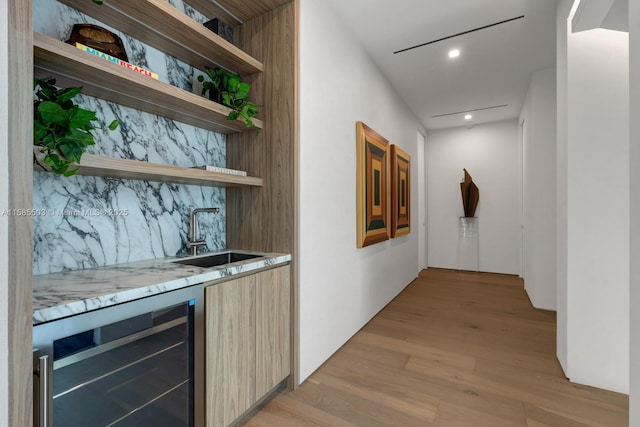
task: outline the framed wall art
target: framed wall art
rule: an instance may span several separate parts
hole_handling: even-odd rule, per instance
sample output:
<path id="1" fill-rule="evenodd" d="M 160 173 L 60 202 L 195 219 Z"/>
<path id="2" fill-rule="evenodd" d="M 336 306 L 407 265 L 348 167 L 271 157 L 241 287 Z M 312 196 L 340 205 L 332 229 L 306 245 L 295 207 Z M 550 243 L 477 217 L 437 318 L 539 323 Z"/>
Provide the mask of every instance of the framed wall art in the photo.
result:
<path id="1" fill-rule="evenodd" d="M 389 182 L 389 144 L 387 140 L 363 123 L 358 121 L 356 125 L 357 165 L 357 247 L 360 248 L 389 239 L 389 194 L 388 190 Z"/>
<path id="2" fill-rule="evenodd" d="M 391 231 L 392 237 L 398 237 L 410 233 L 410 155 L 396 145 L 391 145 Z"/>

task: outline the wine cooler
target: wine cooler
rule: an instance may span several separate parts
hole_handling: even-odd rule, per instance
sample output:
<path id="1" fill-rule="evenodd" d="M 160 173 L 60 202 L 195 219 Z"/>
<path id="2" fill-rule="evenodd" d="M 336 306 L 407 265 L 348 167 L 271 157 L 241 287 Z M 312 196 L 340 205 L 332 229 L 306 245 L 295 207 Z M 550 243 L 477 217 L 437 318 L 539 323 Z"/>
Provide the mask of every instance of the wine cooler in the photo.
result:
<path id="1" fill-rule="evenodd" d="M 200 372 L 202 363 L 195 348 L 202 343 L 196 337 L 201 334 L 201 285 L 146 298 L 43 324 L 34 326 L 34 425 L 38 427 L 134 427 L 200 427 L 202 418 Z"/>

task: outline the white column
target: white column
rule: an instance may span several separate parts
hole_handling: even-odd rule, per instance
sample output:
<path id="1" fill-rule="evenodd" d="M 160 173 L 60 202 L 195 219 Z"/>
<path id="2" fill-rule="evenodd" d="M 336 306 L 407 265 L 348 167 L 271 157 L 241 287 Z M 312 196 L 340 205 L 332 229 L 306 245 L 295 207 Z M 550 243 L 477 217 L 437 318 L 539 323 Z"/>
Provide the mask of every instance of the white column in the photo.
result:
<path id="1" fill-rule="evenodd" d="M 559 313 L 559 337 L 567 340 L 557 347 L 566 346 L 565 374 L 574 382 L 626 393 L 629 389 L 629 118 L 629 82 L 628 33 L 617 31 L 595 29 L 567 35 L 566 116 L 566 156 L 559 154 L 560 171 L 566 178 L 566 304 Z"/>

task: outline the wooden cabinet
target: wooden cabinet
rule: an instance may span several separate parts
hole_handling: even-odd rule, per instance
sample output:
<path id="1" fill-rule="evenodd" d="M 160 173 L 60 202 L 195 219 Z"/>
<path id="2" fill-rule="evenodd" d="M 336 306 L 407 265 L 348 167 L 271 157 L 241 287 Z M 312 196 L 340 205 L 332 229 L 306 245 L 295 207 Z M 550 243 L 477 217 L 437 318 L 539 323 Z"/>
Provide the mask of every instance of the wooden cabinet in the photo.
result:
<path id="1" fill-rule="evenodd" d="M 206 412 L 206 426 L 227 426 L 245 412 L 255 401 L 255 293 L 256 275 L 252 275 L 208 287 L 205 291 L 205 334 Z"/>
<path id="2" fill-rule="evenodd" d="M 257 400 L 265 395 L 290 374 L 290 286 L 289 281 L 290 268 L 287 266 L 259 273 L 261 278 L 256 287 L 256 394 Z"/>
<path id="3" fill-rule="evenodd" d="M 205 347 L 206 397 L 206 426 L 211 427 L 226 426 L 236 420 L 290 374 L 290 323 L 289 319 L 290 283 L 289 277 L 290 269 L 288 265 L 208 286 L 205 290 L 205 317 L 206 339 Z"/>

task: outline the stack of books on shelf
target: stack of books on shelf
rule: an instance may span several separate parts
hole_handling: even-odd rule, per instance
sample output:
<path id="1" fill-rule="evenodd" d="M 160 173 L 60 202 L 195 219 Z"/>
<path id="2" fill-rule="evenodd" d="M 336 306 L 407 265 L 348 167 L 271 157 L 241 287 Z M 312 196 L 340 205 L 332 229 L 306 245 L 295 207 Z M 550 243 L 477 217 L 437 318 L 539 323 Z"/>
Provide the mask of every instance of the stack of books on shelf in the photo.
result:
<path id="1" fill-rule="evenodd" d="M 95 56 L 97 56 L 110 62 L 138 73 L 157 80 L 159 79 L 158 74 L 127 62 L 118 58 L 112 56 L 108 54 L 76 42 L 75 45 L 78 49 L 82 50 Z"/>
<path id="2" fill-rule="evenodd" d="M 240 176 L 247 176 L 247 172 L 245 171 L 238 170 L 221 167 L 207 165 L 203 166 L 197 166 L 193 168 L 200 169 L 207 171 L 226 174 Z"/>

